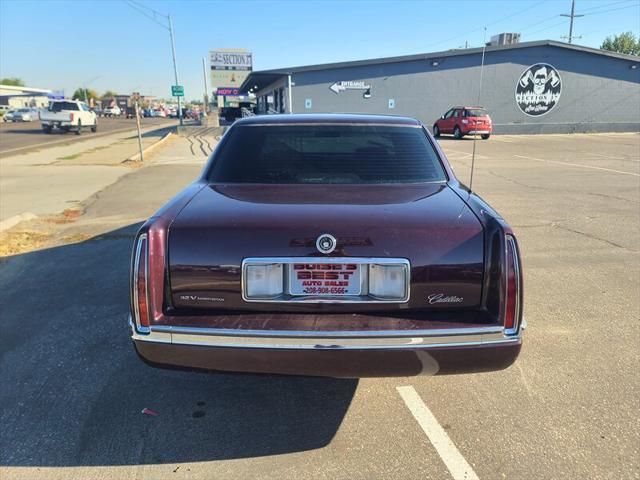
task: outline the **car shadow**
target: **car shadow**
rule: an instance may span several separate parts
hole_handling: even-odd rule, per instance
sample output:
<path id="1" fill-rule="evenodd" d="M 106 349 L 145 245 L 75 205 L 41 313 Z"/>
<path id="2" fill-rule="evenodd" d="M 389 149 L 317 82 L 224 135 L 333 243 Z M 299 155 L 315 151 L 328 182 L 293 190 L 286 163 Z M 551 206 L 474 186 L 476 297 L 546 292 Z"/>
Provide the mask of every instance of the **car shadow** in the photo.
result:
<path id="1" fill-rule="evenodd" d="M 305 451 L 326 446 L 335 435 L 349 407 L 357 386 L 357 380 L 195 372 L 155 369 L 139 360 L 130 342 L 127 322 L 129 257 L 137 223 L 78 243 L 55 247 L 0 259 L 0 313 L 2 332 L 0 339 L 0 425 L 0 466 L 85 466 L 150 464 L 205 461 L 253 457 Z"/>

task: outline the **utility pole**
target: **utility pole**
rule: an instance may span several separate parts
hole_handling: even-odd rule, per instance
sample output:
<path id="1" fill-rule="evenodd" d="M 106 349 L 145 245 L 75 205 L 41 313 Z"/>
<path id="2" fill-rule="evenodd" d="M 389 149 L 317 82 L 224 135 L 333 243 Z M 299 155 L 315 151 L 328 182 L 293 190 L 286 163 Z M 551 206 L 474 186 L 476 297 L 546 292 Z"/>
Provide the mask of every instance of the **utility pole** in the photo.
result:
<path id="1" fill-rule="evenodd" d="M 568 43 L 571 44 L 573 39 L 574 38 L 581 38 L 581 36 L 573 36 L 572 32 L 573 30 L 573 26 L 574 18 L 581 17 L 585 16 L 582 14 L 575 14 L 575 0 L 572 0 L 571 14 L 561 14 L 560 16 L 568 17 L 570 18 L 570 22 L 569 33 L 568 37 L 564 36 L 561 38 L 566 38 L 568 39 Z"/>
<path id="2" fill-rule="evenodd" d="M 171 15 L 167 15 L 168 20 L 169 24 L 169 29 L 171 41 L 173 62 L 175 79 L 175 85 L 179 85 L 178 75 L 177 68 L 176 60 L 175 47 L 174 37 L 172 24 Z M 179 96 L 177 96 L 179 121 L 181 126 L 183 125 L 183 117 L 182 113 L 181 100 Z"/>
<path id="3" fill-rule="evenodd" d="M 204 103 L 203 108 L 205 113 L 208 113 L 208 102 L 209 104 L 208 96 L 207 75 L 207 73 L 205 63 L 205 59 L 203 56 L 202 61 L 203 70 L 204 86 Z"/>

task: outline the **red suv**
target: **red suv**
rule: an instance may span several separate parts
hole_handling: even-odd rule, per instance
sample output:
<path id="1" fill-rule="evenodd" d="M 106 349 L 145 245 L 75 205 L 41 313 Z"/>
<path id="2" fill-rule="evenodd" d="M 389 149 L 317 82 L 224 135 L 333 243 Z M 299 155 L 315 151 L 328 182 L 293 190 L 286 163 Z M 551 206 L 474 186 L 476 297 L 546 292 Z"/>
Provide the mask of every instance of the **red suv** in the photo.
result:
<path id="1" fill-rule="evenodd" d="M 436 138 L 443 134 L 453 134 L 456 139 L 461 139 L 464 135 L 473 134 L 479 134 L 484 141 L 489 138 L 492 131 L 492 122 L 486 110 L 481 107 L 454 107 L 449 110 L 436 121 L 433 126 L 433 133 Z"/>

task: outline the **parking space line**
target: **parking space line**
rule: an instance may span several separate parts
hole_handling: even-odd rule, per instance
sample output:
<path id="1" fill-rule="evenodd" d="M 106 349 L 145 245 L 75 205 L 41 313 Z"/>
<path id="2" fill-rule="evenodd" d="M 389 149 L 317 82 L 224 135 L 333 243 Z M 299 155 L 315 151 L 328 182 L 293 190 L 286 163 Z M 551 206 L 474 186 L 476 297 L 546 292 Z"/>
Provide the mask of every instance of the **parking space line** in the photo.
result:
<path id="1" fill-rule="evenodd" d="M 624 171 L 615 170 L 602 167 L 598 167 L 585 165 L 566 162 L 549 160 L 526 156 L 518 155 L 514 155 L 515 157 L 525 159 L 537 161 L 562 165 L 569 166 L 579 167 L 583 168 L 600 170 L 612 172 L 640 177 L 640 174 Z"/>
<path id="2" fill-rule="evenodd" d="M 412 386 L 395 387 L 408 408 L 423 430 L 434 447 L 447 468 L 455 480 L 478 480 L 478 477 L 474 471 L 453 443 L 443 428 Z"/>

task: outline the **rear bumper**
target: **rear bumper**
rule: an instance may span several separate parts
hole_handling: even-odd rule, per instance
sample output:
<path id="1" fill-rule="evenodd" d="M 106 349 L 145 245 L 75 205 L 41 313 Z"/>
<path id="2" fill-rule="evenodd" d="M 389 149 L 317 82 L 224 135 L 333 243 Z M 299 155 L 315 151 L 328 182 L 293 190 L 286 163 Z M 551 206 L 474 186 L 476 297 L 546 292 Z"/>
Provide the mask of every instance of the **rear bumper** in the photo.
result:
<path id="1" fill-rule="evenodd" d="M 476 134 L 480 135 L 485 134 L 491 134 L 491 129 L 471 129 L 467 130 L 463 130 L 464 135 L 471 135 Z"/>
<path id="2" fill-rule="evenodd" d="M 521 328 L 516 335 L 505 335 L 501 327 L 490 327 L 411 331 L 327 332 L 310 332 L 213 329 L 178 327 L 154 327 L 147 333 L 138 333 L 131 324 L 135 349 L 143 360 L 155 366 L 179 367 L 225 371 L 342 377 L 374 377 L 428 375 L 494 371 L 506 368 L 516 360 L 521 348 Z"/>

